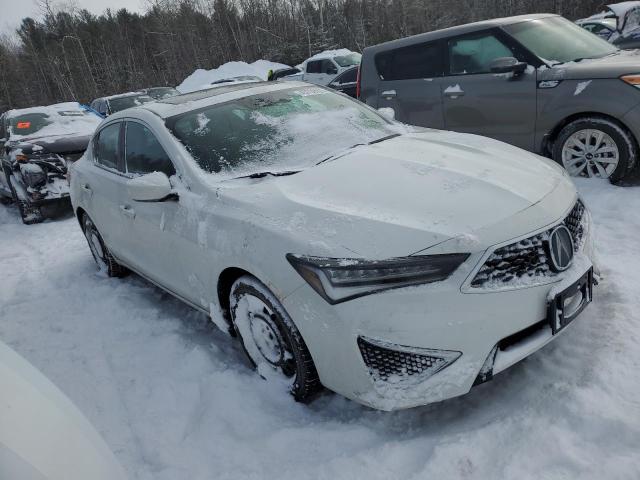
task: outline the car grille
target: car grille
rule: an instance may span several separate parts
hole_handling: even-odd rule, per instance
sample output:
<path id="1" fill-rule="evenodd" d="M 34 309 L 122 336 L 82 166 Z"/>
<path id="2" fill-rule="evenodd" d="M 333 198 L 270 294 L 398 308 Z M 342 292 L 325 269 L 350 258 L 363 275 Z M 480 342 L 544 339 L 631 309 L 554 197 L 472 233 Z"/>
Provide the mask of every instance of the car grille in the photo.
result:
<path id="1" fill-rule="evenodd" d="M 445 367 L 449 362 L 443 358 L 404 351 L 400 351 L 380 346 L 358 337 L 358 345 L 365 363 L 374 379 L 375 380 L 387 381 L 393 376 L 403 377 L 420 375 L 430 370 L 435 373 Z"/>
<path id="2" fill-rule="evenodd" d="M 557 275 L 550 267 L 546 246 L 546 242 L 552 230 L 551 229 L 500 248 L 493 252 L 471 282 L 471 288 L 497 288 L 514 286 L 532 279 L 550 277 Z M 571 231 L 574 244 L 574 248 L 576 252 L 582 248 L 585 234 L 585 206 L 579 199 L 562 223 Z"/>

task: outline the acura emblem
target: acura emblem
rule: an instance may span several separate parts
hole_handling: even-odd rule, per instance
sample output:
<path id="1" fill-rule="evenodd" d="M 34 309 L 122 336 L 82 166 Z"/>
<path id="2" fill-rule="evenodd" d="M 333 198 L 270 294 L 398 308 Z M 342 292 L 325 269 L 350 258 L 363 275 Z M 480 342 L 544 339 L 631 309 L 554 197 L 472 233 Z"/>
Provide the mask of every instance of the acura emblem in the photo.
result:
<path id="1" fill-rule="evenodd" d="M 566 270 L 571 265 L 574 254 L 574 246 L 571 233 L 567 227 L 562 224 L 551 231 L 548 241 L 549 245 L 549 254 L 551 266 L 554 271 L 558 272 Z"/>

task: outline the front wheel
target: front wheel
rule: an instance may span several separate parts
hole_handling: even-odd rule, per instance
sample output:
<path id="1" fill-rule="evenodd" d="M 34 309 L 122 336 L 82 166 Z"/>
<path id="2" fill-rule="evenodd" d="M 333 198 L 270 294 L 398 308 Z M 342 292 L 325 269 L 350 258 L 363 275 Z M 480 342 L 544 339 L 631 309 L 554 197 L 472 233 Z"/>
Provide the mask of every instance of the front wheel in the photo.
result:
<path id="1" fill-rule="evenodd" d="M 317 372 L 309 351 L 298 330 L 281 304 L 266 286 L 253 277 L 247 275 L 240 278 L 232 286 L 230 296 L 231 315 L 234 327 L 251 362 L 265 379 L 272 373 L 285 380 L 288 389 L 297 401 L 308 401 L 321 387 Z"/>
<path id="2" fill-rule="evenodd" d="M 575 120 L 564 127 L 554 143 L 553 152 L 553 158 L 565 168 L 571 176 L 603 178 L 607 178 L 613 183 L 622 179 L 633 169 L 637 152 L 636 143 L 630 133 L 611 120 L 593 117 Z"/>
<path id="3" fill-rule="evenodd" d="M 92 255 L 100 270 L 106 272 L 109 277 L 121 277 L 127 274 L 128 270 L 123 266 L 116 262 L 103 240 L 95 225 L 88 215 L 84 214 L 82 217 L 82 227 Z"/>

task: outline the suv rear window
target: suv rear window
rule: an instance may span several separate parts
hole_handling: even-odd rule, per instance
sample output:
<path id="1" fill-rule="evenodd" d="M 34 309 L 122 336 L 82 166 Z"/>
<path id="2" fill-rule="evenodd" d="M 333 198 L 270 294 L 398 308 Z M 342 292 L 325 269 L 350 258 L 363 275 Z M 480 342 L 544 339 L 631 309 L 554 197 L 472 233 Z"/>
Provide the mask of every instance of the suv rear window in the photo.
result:
<path id="1" fill-rule="evenodd" d="M 375 62 L 379 75 L 382 80 L 401 80 L 427 78 L 437 77 L 442 75 L 442 58 L 441 51 L 437 43 L 430 43 L 426 44 L 419 44 L 379 53 L 375 58 Z"/>

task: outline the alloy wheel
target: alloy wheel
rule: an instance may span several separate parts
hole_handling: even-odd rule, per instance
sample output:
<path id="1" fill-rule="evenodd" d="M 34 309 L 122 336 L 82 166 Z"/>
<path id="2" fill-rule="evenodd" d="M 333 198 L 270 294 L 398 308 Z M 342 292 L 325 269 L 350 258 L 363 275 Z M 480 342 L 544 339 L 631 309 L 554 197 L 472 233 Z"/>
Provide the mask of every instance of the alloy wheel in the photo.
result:
<path id="1" fill-rule="evenodd" d="M 619 149 L 613 138 L 601 130 L 593 129 L 585 129 L 574 132 L 565 142 L 562 149 L 562 164 L 571 176 L 584 176 L 600 178 L 609 178 L 616 169 L 620 159 Z"/>

